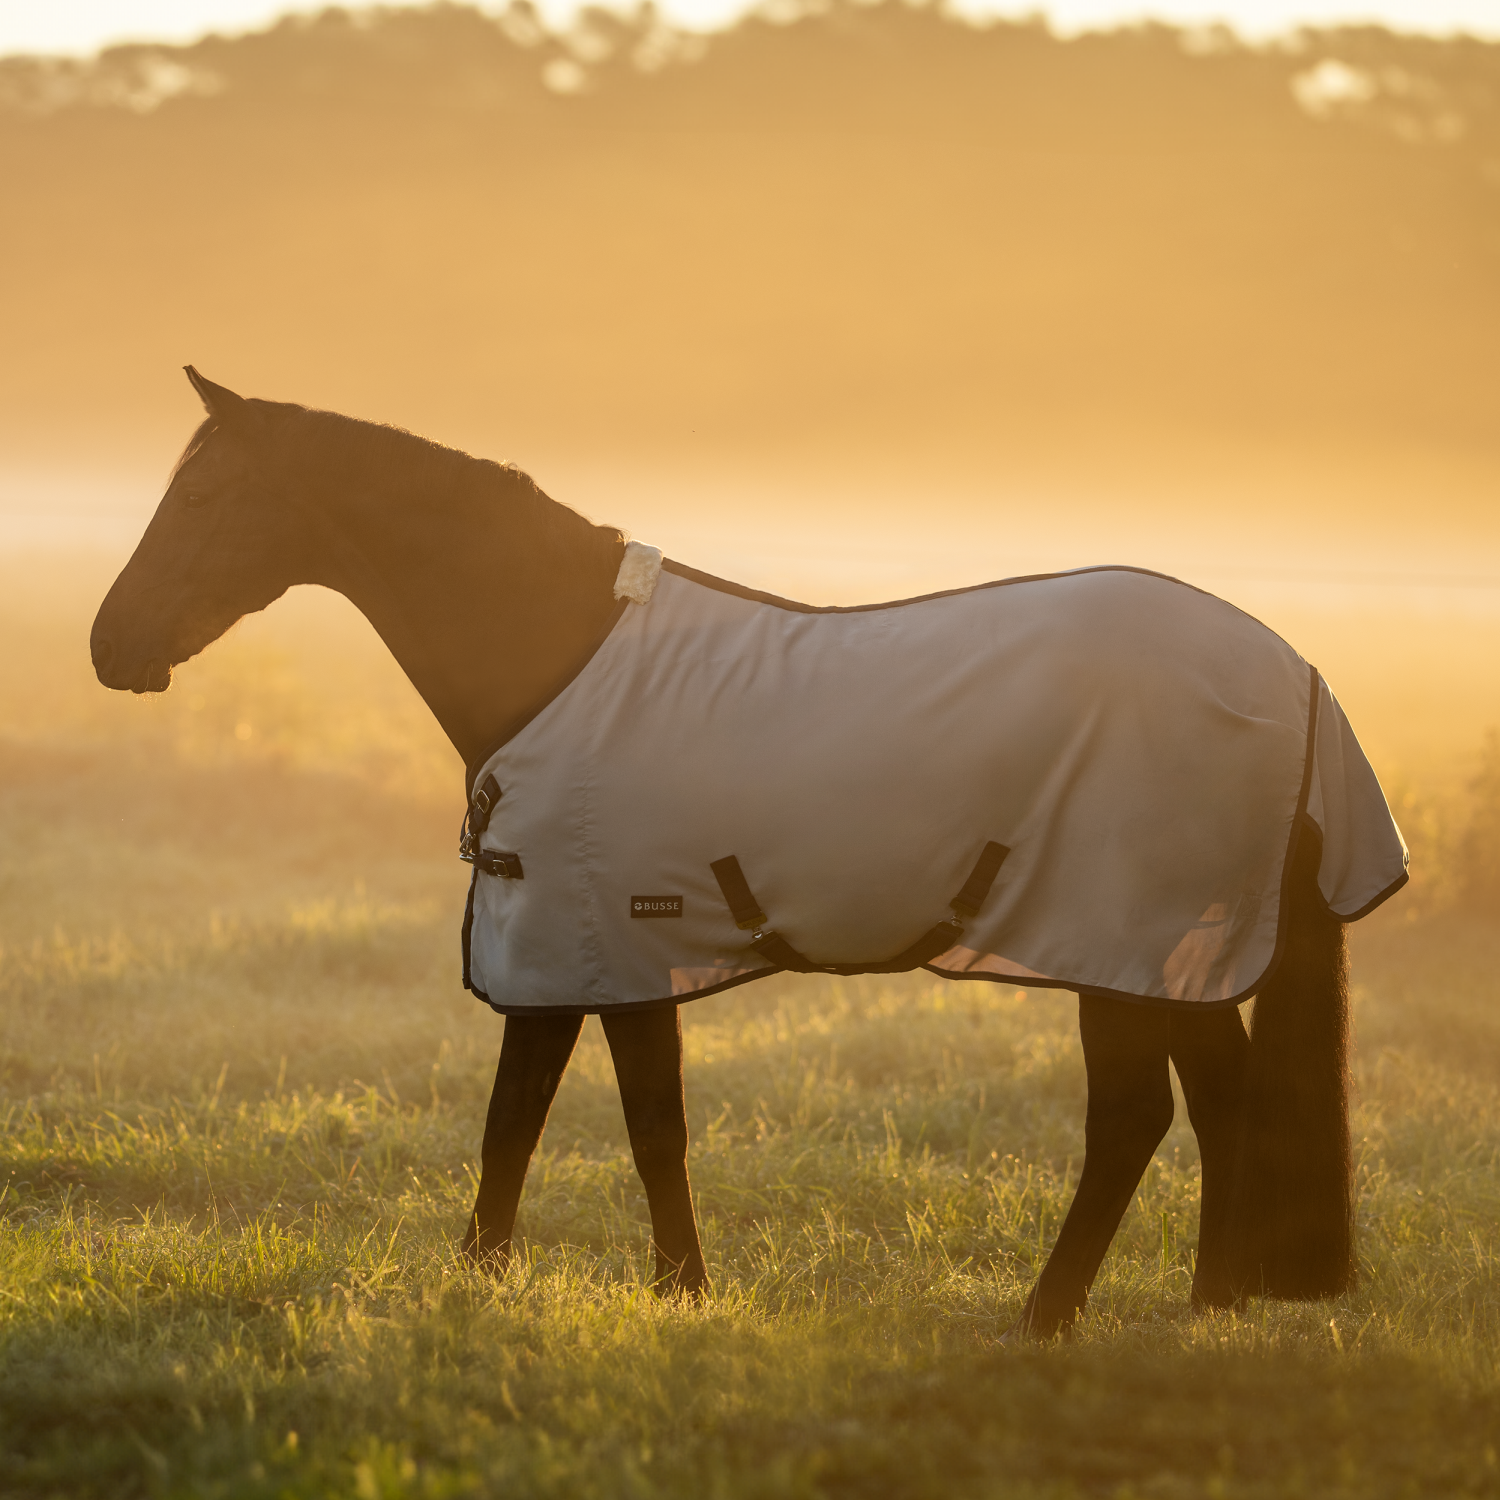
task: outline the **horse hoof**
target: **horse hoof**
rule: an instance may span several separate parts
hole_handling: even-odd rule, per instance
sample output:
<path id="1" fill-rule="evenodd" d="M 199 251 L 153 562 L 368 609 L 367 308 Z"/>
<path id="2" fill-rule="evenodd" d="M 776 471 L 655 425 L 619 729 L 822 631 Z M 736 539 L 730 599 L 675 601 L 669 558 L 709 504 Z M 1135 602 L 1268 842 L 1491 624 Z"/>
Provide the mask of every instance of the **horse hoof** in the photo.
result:
<path id="1" fill-rule="evenodd" d="M 706 1267 L 700 1262 L 697 1266 L 679 1265 L 669 1262 L 658 1264 L 652 1286 L 654 1294 L 663 1298 L 681 1298 L 697 1303 L 703 1300 L 709 1289 Z"/>
<path id="2" fill-rule="evenodd" d="M 1249 1300 L 1227 1292 L 1223 1294 L 1201 1295 L 1195 1292 L 1190 1299 L 1190 1311 L 1194 1318 L 1206 1317 L 1225 1312 L 1245 1313 Z"/>
<path id="3" fill-rule="evenodd" d="M 471 1231 L 460 1246 L 460 1258 L 476 1271 L 498 1278 L 502 1277 L 508 1269 L 511 1261 L 511 1247 L 508 1242 L 497 1247 L 480 1248 L 477 1236 Z"/>
<path id="4" fill-rule="evenodd" d="M 693 1281 L 688 1281 L 668 1275 L 655 1281 L 652 1286 L 653 1293 L 659 1298 L 681 1300 L 697 1304 L 704 1300 L 709 1290 L 709 1284 L 706 1277 Z"/>
<path id="5" fill-rule="evenodd" d="M 1072 1318 L 1060 1320 L 1049 1327 L 1039 1326 L 1029 1305 L 998 1338 L 997 1345 L 1001 1347 L 1014 1348 L 1033 1346 L 1056 1341 L 1071 1342 L 1074 1334 L 1074 1323 Z"/>
<path id="6" fill-rule="evenodd" d="M 1010 1324 L 997 1340 L 998 1346 L 1008 1348 L 1019 1348 L 1031 1346 L 1045 1341 L 1045 1336 L 1037 1331 L 1028 1315 L 1028 1308 Z"/>

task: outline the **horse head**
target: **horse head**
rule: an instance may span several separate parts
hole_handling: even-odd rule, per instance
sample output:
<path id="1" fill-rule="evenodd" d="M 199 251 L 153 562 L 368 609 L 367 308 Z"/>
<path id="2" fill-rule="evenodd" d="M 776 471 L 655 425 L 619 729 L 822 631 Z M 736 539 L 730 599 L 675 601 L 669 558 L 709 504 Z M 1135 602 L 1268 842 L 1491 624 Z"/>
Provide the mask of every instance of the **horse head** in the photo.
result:
<path id="1" fill-rule="evenodd" d="M 245 615 L 265 607 L 303 577 L 304 523 L 277 474 L 275 434 L 284 407 L 243 398 L 186 367 L 188 376 L 208 413 L 176 465 L 164 496 L 138 546 L 101 605 L 90 634 L 91 656 L 98 678 L 107 687 L 141 693 L 164 691 L 170 684 L 172 668 L 203 650 Z"/>

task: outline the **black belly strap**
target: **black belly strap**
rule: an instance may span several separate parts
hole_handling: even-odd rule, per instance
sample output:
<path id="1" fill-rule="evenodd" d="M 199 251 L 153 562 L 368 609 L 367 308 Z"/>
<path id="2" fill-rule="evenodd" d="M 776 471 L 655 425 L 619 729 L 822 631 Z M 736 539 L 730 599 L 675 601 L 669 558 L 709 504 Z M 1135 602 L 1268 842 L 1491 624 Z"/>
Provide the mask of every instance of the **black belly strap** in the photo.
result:
<path id="1" fill-rule="evenodd" d="M 777 932 L 768 929 L 768 918 L 753 895 L 736 856 L 730 855 L 710 865 L 738 928 L 752 932 L 751 946 L 772 964 L 792 972 L 849 975 L 904 972 L 921 967 L 952 947 L 964 931 L 964 922 L 978 913 L 1010 849 L 992 840 L 986 844 L 962 889 L 949 903 L 955 915 L 937 924 L 900 954 L 881 962 L 861 964 L 820 964 L 807 959 Z"/>

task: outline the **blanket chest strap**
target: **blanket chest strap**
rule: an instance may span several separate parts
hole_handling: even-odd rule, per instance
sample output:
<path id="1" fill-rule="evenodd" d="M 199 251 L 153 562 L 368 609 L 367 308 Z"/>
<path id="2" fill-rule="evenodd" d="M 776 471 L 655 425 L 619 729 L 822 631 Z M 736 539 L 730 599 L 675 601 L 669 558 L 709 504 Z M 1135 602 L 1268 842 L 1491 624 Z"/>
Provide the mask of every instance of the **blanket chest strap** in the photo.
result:
<path id="1" fill-rule="evenodd" d="M 483 850 L 478 842 L 487 829 L 495 807 L 503 793 L 492 773 L 475 789 L 461 826 L 459 852 L 461 859 L 487 874 L 504 879 L 524 879 L 524 873 L 519 855 L 512 852 Z"/>

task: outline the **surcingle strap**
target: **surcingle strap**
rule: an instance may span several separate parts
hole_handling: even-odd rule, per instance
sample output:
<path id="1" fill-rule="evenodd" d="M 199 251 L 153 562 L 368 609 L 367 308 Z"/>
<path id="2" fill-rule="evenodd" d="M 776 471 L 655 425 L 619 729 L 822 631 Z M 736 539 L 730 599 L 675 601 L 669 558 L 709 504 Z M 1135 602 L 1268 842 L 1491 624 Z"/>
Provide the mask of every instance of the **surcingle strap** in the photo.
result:
<path id="1" fill-rule="evenodd" d="M 751 892 L 737 858 L 731 855 L 713 862 L 710 866 L 737 926 L 743 930 L 763 929 L 768 919 Z"/>
<path id="2" fill-rule="evenodd" d="M 990 840 L 986 844 L 974 868 L 960 891 L 950 902 L 951 907 L 961 920 L 972 919 L 983 904 L 1003 863 L 1010 851 L 1006 846 Z"/>
<path id="3" fill-rule="evenodd" d="M 949 903 L 956 915 L 937 924 L 903 952 L 883 962 L 867 964 L 818 964 L 806 958 L 780 934 L 767 928 L 768 919 L 751 891 L 736 856 L 730 855 L 710 865 L 738 928 L 753 931 L 751 946 L 776 967 L 794 972 L 846 975 L 904 972 L 921 967 L 952 947 L 963 933 L 963 923 L 978 913 L 1010 849 L 992 840 L 986 844 L 962 889 Z"/>

